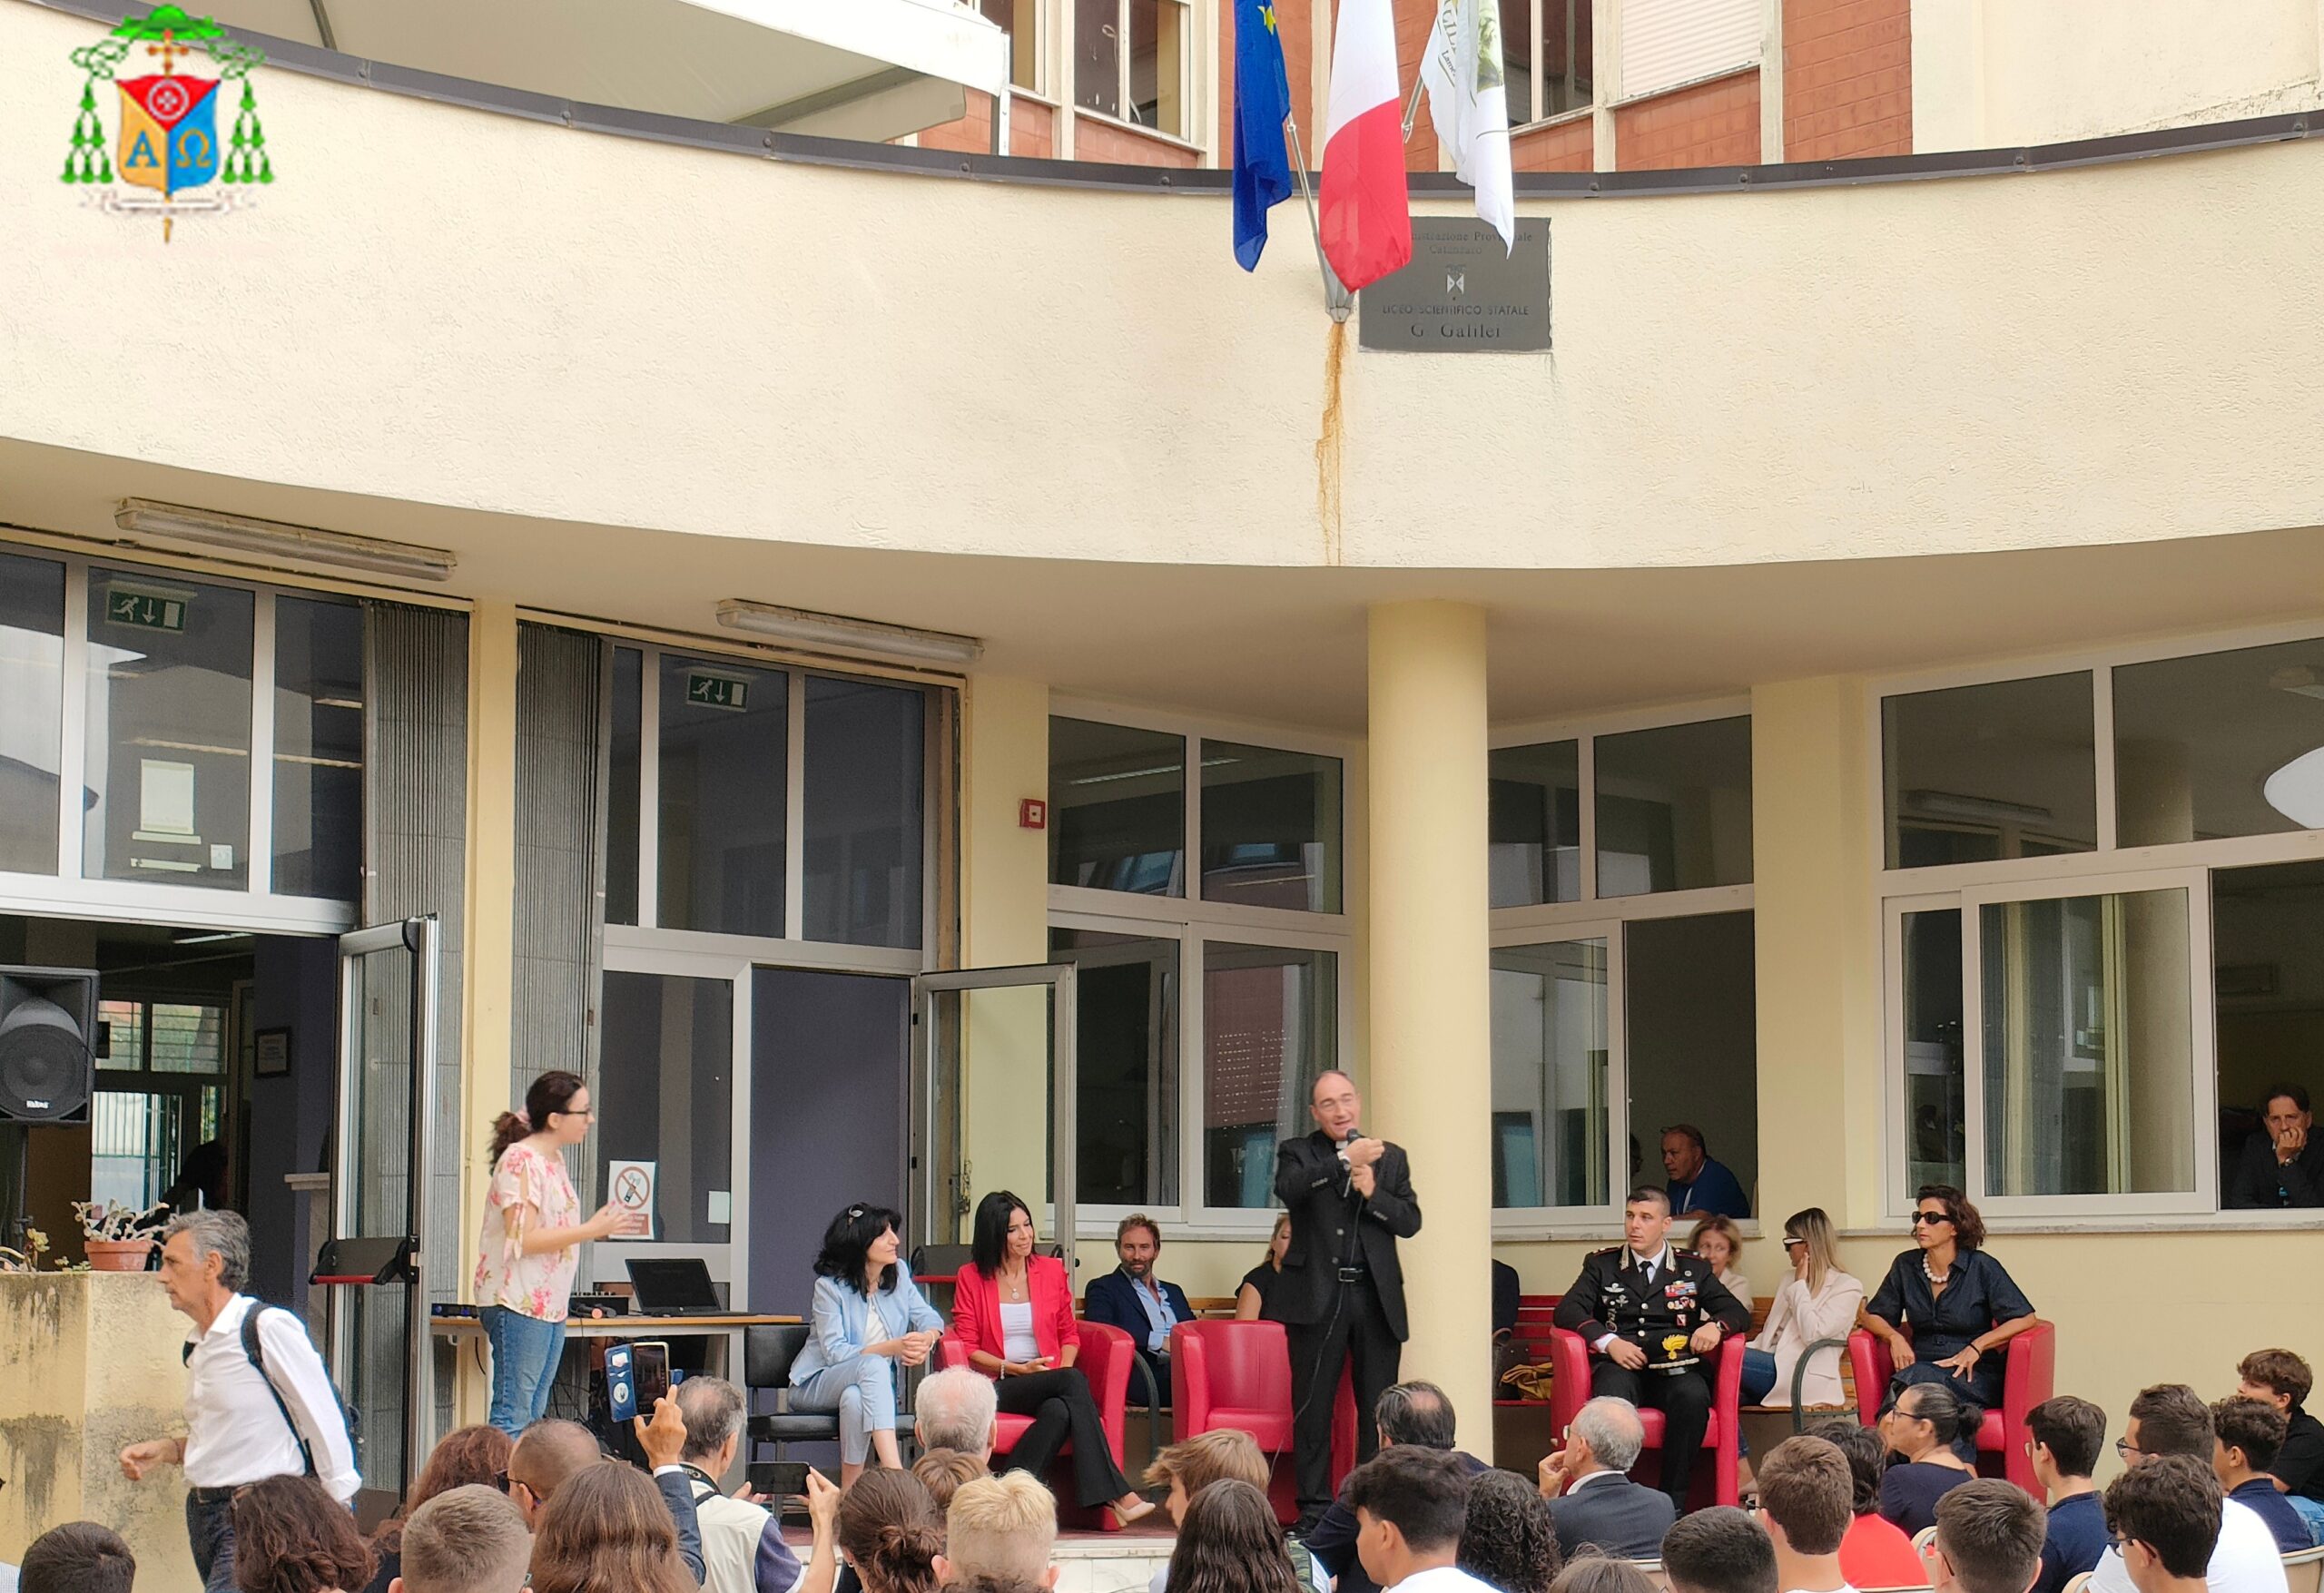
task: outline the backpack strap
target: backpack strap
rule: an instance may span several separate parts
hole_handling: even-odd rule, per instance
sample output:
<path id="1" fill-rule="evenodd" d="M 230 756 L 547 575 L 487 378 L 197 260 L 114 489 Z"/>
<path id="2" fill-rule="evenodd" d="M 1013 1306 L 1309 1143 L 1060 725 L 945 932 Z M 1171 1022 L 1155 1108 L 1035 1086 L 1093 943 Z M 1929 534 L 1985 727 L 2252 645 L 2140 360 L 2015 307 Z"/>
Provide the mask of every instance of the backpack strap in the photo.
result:
<path id="1" fill-rule="evenodd" d="M 241 1326 L 241 1343 L 247 1357 L 265 1382 L 302 1456 L 306 1476 L 317 1475 L 311 1446 L 293 1418 L 282 1395 L 265 1362 L 260 1332 L 260 1320 L 264 1312 L 274 1308 L 254 1302 L 243 1317 Z"/>

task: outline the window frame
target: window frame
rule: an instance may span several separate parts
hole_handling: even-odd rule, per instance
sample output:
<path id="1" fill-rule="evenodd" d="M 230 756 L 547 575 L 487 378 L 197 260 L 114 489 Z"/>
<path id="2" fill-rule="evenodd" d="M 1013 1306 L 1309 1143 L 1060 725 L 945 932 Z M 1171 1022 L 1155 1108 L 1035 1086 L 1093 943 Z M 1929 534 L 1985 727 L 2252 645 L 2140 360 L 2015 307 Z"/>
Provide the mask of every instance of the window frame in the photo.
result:
<path id="1" fill-rule="evenodd" d="M 1863 798 L 1869 818 L 1860 855 L 1881 926 L 1884 1139 L 1876 1210 L 1888 1223 L 1906 1215 L 1912 1203 L 1902 1195 L 1907 1142 L 1903 1026 L 1902 914 L 1958 907 L 1964 913 L 1964 1102 L 1969 1119 L 1968 1192 L 1999 1232 L 2324 1229 L 2324 1210 L 2221 1209 L 2218 1136 L 2206 1126 L 2216 1117 L 2218 1077 L 2213 896 L 2218 870 L 2275 863 L 2324 860 L 2324 829 L 2126 847 L 2119 846 L 2113 697 L 2115 668 L 2324 638 L 2324 624 L 2312 620 L 2188 634 L 2141 643 L 2055 649 L 1868 677 L 1863 704 Z M 1982 1060 L 1981 997 L 1975 987 L 1983 950 L 1973 962 L 1973 910 L 1990 901 L 2099 894 L 2164 887 L 2187 883 L 2197 1116 L 2191 1122 L 2200 1195 L 1984 1197 Z M 1888 696 L 2082 671 L 2091 673 L 2098 843 L 2092 851 L 1907 869 L 1887 868 L 1884 709 Z"/>
<path id="2" fill-rule="evenodd" d="M 1512 135 L 1590 118 L 1600 108 L 1598 87 L 1600 78 L 1597 50 L 1598 30 L 1592 15 L 1590 61 L 1590 98 L 1589 103 L 1555 113 L 1546 111 L 1546 76 L 1538 69 L 1546 51 L 1546 33 L 1550 6 L 1560 0 L 1529 0 L 1529 28 L 1533 66 L 1529 74 L 1531 93 L 1525 118 L 1512 121 L 1509 129 Z M 1564 0 L 1580 8 L 1591 8 L 1594 0 Z"/>
<path id="3" fill-rule="evenodd" d="M 1068 85 L 1065 95 L 1077 115 L 1131 130 L 1205 154 L 1208 147 L 1193 133 L 1175 133 L 1138 119 L 1131 86 L 1132 64 L 1130 11 L 1134 0 L 1113 0 L 1118 45 L 1116 82 L 1119 114 L 1112 114 L 1078 101 L 1078 63 L 1074 64 L 1074 82 Z M 1186 126 L 1198 133 L 1203 120 L 1195 104 L 1193 61 L 1201 51 L 1196 8 L 1192 0 L 1154 0 L 1158 19 L 1165 8 L 1174 8 L 1178 17 L 1177 97 Z M 1157 61 L 1157 86 L 1161 80 Z"/>
<path id="4" fill-rule="evenodd" d="M 1335 1052 L 1326 1065 L 1357 1073 L 1354 994 L 1357 968 L 1355 926 L 1367 890 L 1362 837 L 1367 821 L 1363 742 L 1278 726 L 1171 713 L 1052 693 L 1047 714 L 1183 737 L 1187 747 L 1183 837 L 1187 895 L 1167 897 L 1050 883 L 1045 928 L 1094 930 L 1179 942 L 1177 1114 L 1179 1201 L 1170 1205 L 1076 1205 L 1077 1237 L 1110 1241 L 1118 1221 L 1137 1210 L 1163 1224 L 1169 1238 L 1265 1242 L 1277 1208 L 1211 1207 L 1206 1204 L 1200 1114 L 1204 1072 L 1204 949 L 1210 940 L 1335 955 Z M 1201 894 L 1201 743 L 1206 738 L 1332 758 L 1340 762 L 1340 912 L 1327 913 L 1206 900 Z"/>
<path id="5" fill-rule="evenodd" d="M 1493 728 L 1488 737 L 1489 752 L 1573 739 L 1578 742 L 1580 895 L 1573 900 L 1492 909 L 1488 918 L 1491 949 L 1604 937 L 1607 940 L 1609 1167 L 1626 1166 L 1630 1087 L 1627 1016 L 1628 992 L 1627 928 L 1632 921 L 1751 912 L 1756 942 L 1755 882 L 1601 898 L 1598 896 L 1597 738 L 1752 715 L 1750 698 L 1745 695 L 1662 704 L 1614 714 L 1527 721 Z M 1492 1236 L 1495 1242 L 1619 1240 L 1630 1179 L 1610 1177 L 1607 1205 L 1494 1208 Z M 1758 1217 L 1738 1223 L 1747 1238 L 1758 1236 Z"/>

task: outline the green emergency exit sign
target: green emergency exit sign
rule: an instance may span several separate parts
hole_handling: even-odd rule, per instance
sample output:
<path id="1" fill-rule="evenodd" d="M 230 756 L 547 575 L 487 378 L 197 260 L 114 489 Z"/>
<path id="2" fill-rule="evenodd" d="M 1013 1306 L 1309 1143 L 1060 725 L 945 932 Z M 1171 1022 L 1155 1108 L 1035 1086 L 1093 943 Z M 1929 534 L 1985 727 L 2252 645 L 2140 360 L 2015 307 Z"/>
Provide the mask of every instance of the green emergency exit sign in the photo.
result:
<path id="1" fill-rule="evenodd" d="M 184 595 L 145 591 L 116 585 L 107 588 L 105 615 L 109 623 L 131 628 L 182 634 L 185 626 L 186 601 Z"/>
<path id="2" fill-rule="evenodd" d="M 749 682 L 744 679 L 695 671 L 689 673 L 686 679 L 687 702 L 694 705 L 735 711 L 745 710 Z"/>

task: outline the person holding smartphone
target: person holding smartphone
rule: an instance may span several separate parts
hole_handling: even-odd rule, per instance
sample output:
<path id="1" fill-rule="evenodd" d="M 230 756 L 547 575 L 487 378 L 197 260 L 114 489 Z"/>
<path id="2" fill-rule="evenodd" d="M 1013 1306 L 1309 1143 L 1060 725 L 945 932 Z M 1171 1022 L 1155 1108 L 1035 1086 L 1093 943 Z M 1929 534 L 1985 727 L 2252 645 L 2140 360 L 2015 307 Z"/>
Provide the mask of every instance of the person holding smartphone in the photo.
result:
<path id="1" fill-rule="evenodd" d="M 513 1437 L 546 1415 L 562 1350 L 571 1292 L 578 1269 L 578 1246 L 625 1232 L 632 1221 L 624 1208 L 611 1201 L 585 1222 L 563 1152 L 585 1139 L 595 1116 L 586 1083 L 573 1073 L 554 1069 L 536 1078 L 527 1090 L 524 1111 L 499 1115 L 488 1150 L 491 1174 L 474 1279 L 475 1296 L 491 1352 L 490 1424 Z"/>
<path id="2" fill-rule="evenodd" d="M 996 1379 L 999 1411 L 1034 1418 L 1008 1457 L 1008 1467 L 1040 1479 L 1069 1438 L 1078 1502 L 1085 1508 L 1106 1507 L 1123 1525 L 1140 1519 L 1156 1508 L 1137 1495 L 1116 1465 L 1087 1378 L 1073 1366 L 1080 1348 L 1070 1280 L 1061 1259 L 1034 1255 L 1035 1230 L 1028 1205 L 1009 1191 L 993 1191 L 980 1200 L 974 1218 L 970 1262 L 957 1274 L 952 1328 L 975 1367 Z"/>
<path id="3" fill-rule="evenodd" d="M 817 1276 L 811 1304 L 811 1334 L 792 1369 L 793 1410 L 837 1413 L 841 1423 L 842 1488 L 851 1486 L 873 1454 L 885 1468 L 901 1470 L 898 1440 L 898 1368 L 924 1364 L 942 1333 L 942 1319 L 922 1297 L 901 1255 L 900 1213 L 860 1202 L 845 1208 L 828 1226 L 814 1268 Z"/>

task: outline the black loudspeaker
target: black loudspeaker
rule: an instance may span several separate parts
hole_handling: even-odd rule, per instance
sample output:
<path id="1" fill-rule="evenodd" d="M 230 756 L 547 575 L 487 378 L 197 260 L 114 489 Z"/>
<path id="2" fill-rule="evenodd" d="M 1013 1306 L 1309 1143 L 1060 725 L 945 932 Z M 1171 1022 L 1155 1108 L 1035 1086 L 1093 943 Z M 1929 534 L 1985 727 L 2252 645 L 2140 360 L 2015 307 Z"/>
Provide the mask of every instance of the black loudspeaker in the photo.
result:
<path id="1" fill-rule="evenodd" d="M 0 966 L 0 1121 L 41 1125 L 86 1125 L 90 1121 L 97 1031 L 97 975 L 94 971 Z"/>

